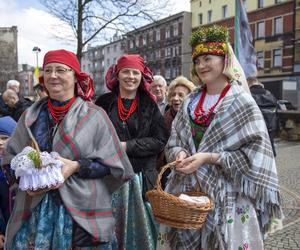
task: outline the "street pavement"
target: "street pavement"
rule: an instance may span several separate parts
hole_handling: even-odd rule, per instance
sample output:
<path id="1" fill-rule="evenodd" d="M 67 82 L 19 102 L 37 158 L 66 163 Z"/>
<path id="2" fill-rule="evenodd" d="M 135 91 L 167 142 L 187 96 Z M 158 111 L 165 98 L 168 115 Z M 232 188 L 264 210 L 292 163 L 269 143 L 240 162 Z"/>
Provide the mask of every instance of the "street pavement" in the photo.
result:
<path id="1" fill-rule="evenodd" d="M 277 169 L 279 177 L 280 188 L 283 200 L 283 210 L 285 217 L 283 221 L 283 229 L 269 236 L 265 243 L 265 250 L 300 249 L 300 142 L 291 142 L 280 140 L 276 140 L 277 157 L 276 158 Z"/>

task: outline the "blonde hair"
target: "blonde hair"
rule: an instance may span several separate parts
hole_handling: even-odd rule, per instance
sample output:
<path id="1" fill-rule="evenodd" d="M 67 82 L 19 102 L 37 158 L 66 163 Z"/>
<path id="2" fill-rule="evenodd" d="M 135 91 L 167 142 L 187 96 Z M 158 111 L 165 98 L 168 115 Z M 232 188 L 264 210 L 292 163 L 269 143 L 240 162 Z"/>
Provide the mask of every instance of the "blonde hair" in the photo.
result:
<path id="1" fill-rule="evenodd" d="M 173 92 L 176 87 L 181 86 L 186 87 L 188 89 L 189 93 L 193 91 L 195 89 L 195 85 L 185 77 L 183 76 L 179 76 L 173 80 L 170 84 L 168 88 L 168 94 L 167 99 L 168 97 L 168 101 L 170 104 L 170 99 Z"/>

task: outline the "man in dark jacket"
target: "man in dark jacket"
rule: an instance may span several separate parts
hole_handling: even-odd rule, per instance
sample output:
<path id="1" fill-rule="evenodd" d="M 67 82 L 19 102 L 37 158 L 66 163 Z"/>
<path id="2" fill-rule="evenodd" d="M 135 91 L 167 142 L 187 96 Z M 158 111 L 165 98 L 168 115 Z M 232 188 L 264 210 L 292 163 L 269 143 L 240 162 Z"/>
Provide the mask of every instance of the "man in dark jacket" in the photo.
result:
<path id="1" fill-rule="evenodd" d="M 274 156 L 276 156 L 276 153 L 274 143 L 274 138 L 277 128 L 277 100 L 275 96 L 268 90 L 265 89 L 263 84 L 258 81 L 257 78 L 253 77 L 249 77 L 248 79 L 248 83 L 252 96 L 255 100 L 261 111 L 264 117 L 265 121 L 269 134 L 270 139 L 272 146 Z"/>
<path id="2" fill-rule="evenodd" d="M 20 82 L 16 80 L 9 80 L 6 85 L 6 90 L 13 90 L 17 95 L 20 102 L 21 103 L 27 107 L 29 107 L 33 102 L 28 98 L 26 98 L 21 95 L 20 94 Z M 6 104 L 3 99 L 3 95 L 0 95 L 0 115 L 5 116 L 10 116 L 11 114 L 11 112 Z"/>
<path id="3" fill-rule="evenodd" d="M 21 115 L 30 105 L 28 102 L 20 100 L 19 97 L 16 92 L 10 89 L 8 89 L 3 93 L 2 97 L 4 102 L 8 107 L 8 113 L 17 123 Z"/>

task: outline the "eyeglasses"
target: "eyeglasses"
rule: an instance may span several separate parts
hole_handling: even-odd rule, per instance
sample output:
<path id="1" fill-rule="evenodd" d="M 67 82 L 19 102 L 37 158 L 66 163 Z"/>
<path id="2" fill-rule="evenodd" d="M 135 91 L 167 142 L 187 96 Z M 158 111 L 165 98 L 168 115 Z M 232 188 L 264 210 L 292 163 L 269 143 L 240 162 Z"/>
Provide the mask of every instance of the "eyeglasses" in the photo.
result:
<path id="1" fill-rule="evenodd" d="M 54 71 L 55 73 L 55 75 L 61 75 L 59 76 L 66 74 L 68 72 L 73 71 L 73 69 L 63 68 L 59 68 L 53 69 L 47 68 L 44 70 L 44 74 L 47 76 L 53 75 L 52 74 Z"/>

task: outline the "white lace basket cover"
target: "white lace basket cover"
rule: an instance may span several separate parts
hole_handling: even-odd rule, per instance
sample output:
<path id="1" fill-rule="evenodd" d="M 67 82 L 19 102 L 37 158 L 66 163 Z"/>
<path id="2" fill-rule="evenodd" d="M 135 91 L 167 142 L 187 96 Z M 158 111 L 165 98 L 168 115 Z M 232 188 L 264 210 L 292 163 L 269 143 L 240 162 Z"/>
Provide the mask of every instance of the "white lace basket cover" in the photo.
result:
<path id="1" fill-rule="evenodd" d="M 18 179 L 20 176 L 19 187 L 22 191 L 29 190 L 34 190 L 53 187 L 64 182 L 64 178 L 61 172 L 61 169 L 63 165 L 62 161 L 57 160 L 58 154 L 57 152 L 51 152 L 50 154 L 47 152 L 40 152 L 41 168 L 36 168 L 33 161 L 27 157 L 29 153 L 36 150 L 29 146 L 27 146 L 18 154 L 12 159 L 11 164 L 11 168 L 15 171 L 15 175 Z"/>

